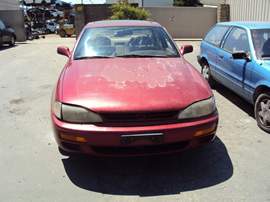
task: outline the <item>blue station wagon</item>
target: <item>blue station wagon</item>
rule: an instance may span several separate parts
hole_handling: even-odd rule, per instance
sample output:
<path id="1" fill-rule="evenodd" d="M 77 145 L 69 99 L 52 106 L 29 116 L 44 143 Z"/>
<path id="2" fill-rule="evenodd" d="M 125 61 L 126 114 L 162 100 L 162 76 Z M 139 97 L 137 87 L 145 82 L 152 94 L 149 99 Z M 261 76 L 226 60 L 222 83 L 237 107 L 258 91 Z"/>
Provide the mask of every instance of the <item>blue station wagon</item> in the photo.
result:
<path id="1" fill-rule="evenodd" d="M 201 73 L 211 86 L 218 82 L 230 89 L 254 105 L 254 112 L 257 123 L 259 127 L 269 133 L 270 133 L 270 22 L 225 22 L 221 23 L 218 23 L 211 28 L 205 36 L 201 43 L 200 52 L 197 59 L 202 68 L 201 69 Z"/>

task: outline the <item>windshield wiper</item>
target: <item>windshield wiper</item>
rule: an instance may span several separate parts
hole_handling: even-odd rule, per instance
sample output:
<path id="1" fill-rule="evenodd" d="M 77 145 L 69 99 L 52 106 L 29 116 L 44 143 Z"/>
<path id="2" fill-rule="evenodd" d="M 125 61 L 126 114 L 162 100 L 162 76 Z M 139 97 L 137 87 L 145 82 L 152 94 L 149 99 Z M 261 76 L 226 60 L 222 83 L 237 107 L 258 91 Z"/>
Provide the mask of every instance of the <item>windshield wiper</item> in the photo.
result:
<path id="1" fill-rule="evenodd" d="M 268 54 L 267 55 L 263 55 L 260 57 L 270 57 L 270 55 Z"/>
<path id="2" fill-rule="evenodd" d="M 150 57 L 167 58 L 167 56 L 165 55 L 148 55 L 134 54 L 129 54 L 127 55 L 119 55 L 116 57 L 131 58 L 146 58 Z"/>
<path id="3" fill-rule="evenodd" d="M 107 56 L 78 56 L 80 57 L 76 57 L 74 60 L 90 59 L 94 59 L 105 58 L 113 58 L 115 57 Z"/>

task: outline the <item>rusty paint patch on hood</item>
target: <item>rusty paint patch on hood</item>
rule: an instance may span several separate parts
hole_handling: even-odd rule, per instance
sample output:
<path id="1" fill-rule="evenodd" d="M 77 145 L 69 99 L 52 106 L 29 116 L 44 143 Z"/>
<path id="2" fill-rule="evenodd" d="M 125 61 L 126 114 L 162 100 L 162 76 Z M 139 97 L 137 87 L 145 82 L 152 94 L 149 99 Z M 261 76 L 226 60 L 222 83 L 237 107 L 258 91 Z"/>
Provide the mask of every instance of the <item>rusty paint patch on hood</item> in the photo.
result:
<path id="1" fill-rule="evenodd" d="M 105 78 L 109 81 L 112 82 L 116 82 L 115 87 L 120 88 L 125 85 L 127 81 L 131 82 L 148 83 L 146 84 L 150 87 L 149 88 L 161 87 L 165 87 L 167 82 L 173 82 L 173 78 L 170 72 L 166 71 L 166 69 L 165 65 L 159 62 L 155 63 L 153 62 L 149 62 L 151 63 L 147 63 L 147 65 L 143 66 L 139 66 L 132 71 L 122 66 L 114 65 L 116 66 L 107 65 L 101 73 L 101 76 Z"/>

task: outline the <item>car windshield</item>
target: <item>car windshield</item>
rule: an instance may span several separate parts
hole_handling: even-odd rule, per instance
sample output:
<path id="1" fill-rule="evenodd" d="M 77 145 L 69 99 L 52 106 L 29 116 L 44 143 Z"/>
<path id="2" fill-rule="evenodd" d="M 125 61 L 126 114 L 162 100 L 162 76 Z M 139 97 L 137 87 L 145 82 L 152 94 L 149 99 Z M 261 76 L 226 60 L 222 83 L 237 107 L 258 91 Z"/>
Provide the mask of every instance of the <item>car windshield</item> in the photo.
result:
<path id="1" fill-rule="evenodd" d="M 180 57 L 179 53 L 177 49 L 171 39 L 168 35 L 163 28 L 159 27 L 133 26 L 113 26 L 111 27 L 101 27 L 89 28 L 85 29 L 78 43 L 74 52 L 73 59 L 77 60 L 82 59 L 105 58 L 126 57 L 130 58 L 131 57 Z"/>
<path id="2" fill-rule="evenodd" d="M 2 29 L 6 28 L 5 27 L 4 23 L 0 20 L 0 28 Z"/>
<path id="3" fill-rule="evenodd" d="M 255 30 L 251 30 L 253 40 L 254 48 L 256 52 L 256 55 L 258 59 L 265 59 L 270 60 L 270 29 L 253 29 Z"/>

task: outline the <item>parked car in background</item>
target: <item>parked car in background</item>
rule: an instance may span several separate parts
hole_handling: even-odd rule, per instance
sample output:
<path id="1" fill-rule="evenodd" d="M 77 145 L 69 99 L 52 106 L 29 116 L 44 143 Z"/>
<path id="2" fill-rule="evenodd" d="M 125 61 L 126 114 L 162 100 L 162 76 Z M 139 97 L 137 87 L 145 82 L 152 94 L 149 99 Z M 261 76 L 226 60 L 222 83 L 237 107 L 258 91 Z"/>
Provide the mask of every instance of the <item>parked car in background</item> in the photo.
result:
<path id="1" fill-rule="evenodd" d="M 51 17 L 51 12 L 49 10 L 45 9 L 45 10 L 41 8 L 39 8 L 33 7 L 35 8 L 31 8 L 27 10 L 27 13 L 30 18 L 35 19 L 41 19 L 45 18 L 46 19 L 50 19 Z"/>
<path id="2" fill-rule="evenodd" d="M 22 0 L 24 5 L 29 5 L 42 4 L 43 5 L 47 4 L 51 4 L 51 0 Z"/>
<path id="3" fill-rule="evenodd" d="M 51 33 L 55 33 L 56 31 L 56 29 L 58 25 L 56 22 L 51 21 L 47 21 L 46 24 L 46 32 L 47 34 Z"/>
<path id="4" fill-rule="evenodd" d="M 5 27 L 7 26 L 0 20 L 0 46 L 1 46 L 5 44 L 9 44 L 9 46 L 14 46 L 15 44 L 16 39 L 16 35 L 13 29 L 12 30 L 9 26 Z"/>
<path id="5" fill-rule="evenodd" d="M 204 78 L 212 85 L 217 81 L 233 91 L 254 105 L 254 114 L 259 127 L 269 133 L 270 131 L 270 22 L 227 22 L 225 23 L 219 23 L 212 27 L 201 42 L 200 54 L 198 56 L 198 61 L 202 68 L 201 72 Z"/>
<path id="6" fill-rule="evenodd" d="M 64 68 L 52 93 L 51 106 L 51 116 L 54 135 L 59 147 L 66 151 L 84 153 L 103 156 L 130 156 L 163 154 L 182 151 L 207 144 L 214 140 L 218 122 L 218 115 L 213 94 L 208 84 L 198 71 L 185 60 L 183 55 L 193 51 L 193 47 L 189 45 L 182 46 L 179 50 L 173 40 L 164 28 L 159 23 L 142 21 L 124 20 L 120 21 L 100 21 L 87 24 L 82 31 L 76 42 L 74 50 L 70 51 L 68 47 L 58 47 L 58 53 L 68 57 L 68 61 Z"/>
<path id="7" fill-rule="evenodd" d="M 61 16 L 61 19 L 64 15 L 64 12 L 62 11 L 60 11 L 56 9 L 51 9 L 50 12 L 51 12 L 51 16 L 56 18 L 60 18 Z"/>
<path id="8" fill-rule="evenodd" d="M 52 1 L 52 6 L 53 4 L 56 8 L 71 9 L 75 6 L 71 3 L 68 3 L 64 1 L 58 0 L 52 0 L 51 3 Z"/>

